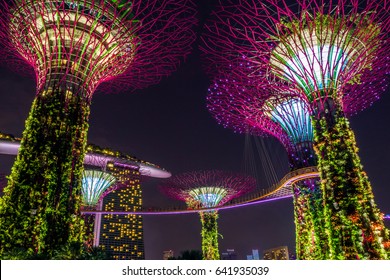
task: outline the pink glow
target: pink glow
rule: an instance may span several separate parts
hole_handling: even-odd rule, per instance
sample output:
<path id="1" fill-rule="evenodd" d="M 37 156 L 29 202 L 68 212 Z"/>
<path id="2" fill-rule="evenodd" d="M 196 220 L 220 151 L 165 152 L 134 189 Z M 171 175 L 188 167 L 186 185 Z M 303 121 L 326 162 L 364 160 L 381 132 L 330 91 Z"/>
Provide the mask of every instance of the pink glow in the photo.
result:
<path id="1" fill-rule="evenodd" d="M 169 178 L 171 175 L 171 173 L 163 169 L 153 165 L 149 165 L 145 163 L 122 159 L 114 156 L 105 155 L 94 153 L 88 152 L 85 157 L 84 164 L 93 166 L 97 166 L 104 169 L 108 162 L 112 162 L 115 164 L 120 164 L 130 168 L 139 169 L 141 175 L 149 177 L 160 178 Z M 0 140 L 0 154 L 11 155 L 17 155 L 20 145 L 20 141 Z"/>
<path id="2" fill-rule="evenodd" d="M 238 76 L 250 83 L 267 83 L 281 93 L 274 96 L 281 96 L 287 90 L 295 89 L 303 100 L 317 99 L 319 91 L 305 93 L 297 82 L 286 83 L 281 65 L 277 74 L 275 69 L 275 65 L 271 60 L 275 57 L 273 53 L 282 40 L 288 45 L 288 40 L 292 40 L 295 44 L 299 45 L 299 40 L 293 40 L 294 36 L 299 37 L 306 25 L 302 22 L 302 18 L 311 23 L 320 14 L 331 14 L 334 19 L 343 18 L 341 22 L 342 30 L 350 37 L 360 39 L 352 40 L 334 40 L 335 47 L 345 52 L 344 67 L 337 66 L 324 63 L 319 70 L 323 73 L 332 73 L 336 69 L 341 71 L 336 77 L 338 98 L 341 102 L 342 108 L 347 116 L 353 115 L 373 104 L 387 88 L 387 76 L 390 72 L 390 45 L 388 41 L 388 35 L 390 31 L 390 3 L 386 1 L 367 0 L 363 1 L 355 1 L 299 0 L 292 2 L 286 0 L 242 1 L 222 0 L 218 10 L 212 14 L 202 37 L 203 42 L 201 46 L 206 62 L 206 71 L 214 78 L 218 76 L 220 72 L 231 73 L 234 78 Z M 364 30 L 360 25 L 365 26 L 364 21 L 358 15 L 367 15 L 366 20 L 380 27 L 379 35 L 372 41 L 371 33 Z M 310 80 L 314 80 L 313 73 L 306 73 L 302 79 L 303 84 L 310 85 Z M 301 22 L 299 27 L 289 29 L 283 22 Z M 360 75 L 360 81 L 352 85 L 348 83 Z M 290 69 L 299 67 L 302 63 L 296 62 Z M 331 24 L 328 33 L 333 33 Z M 303 62 L 311 59 L 304 57 Z M 357 52 L 358 48 L 365 50 Z M 326 90 L 325 95 L 331 93 Z M 308 12 L 308 16 L 302 12 Z M 333 67 L 329 72 L 329 67 Z"/>
<path id="3" fill-rule="evenodd" d="M 219 210 L 217 211 L 224 210 L 233 209 L 243 207 L 255 205 L 279 200 L 292 197 L 292 195 L 288 195 L 288 196 L 277 197 L 264 200 L 254 201 L 246 203 L 241 204 L 229 205 L 213 208 L 187 210 L 159 211 L 137 211 L 133 212 L 119 211 L 115 211 L 111 212 L 107 211 L 80 211 L 84 214 L 109 214 L 130 215 L 128 214 L 135 215 L 165 215 L 186 214 L 190 214 L 208 211 L 213 210 Z"/>
<path id="4" fill-rule="evenodd" d="M 208 171 L 197 171 L 180 174 L 170 178 L 162 183 L 159 187 L 160 190 L 169 197 L 187 202 L 192 201 L 198 203 L 202 203 L 200 197 L 196 198 L 191 194 L 195 191 L 205 188 L 209 188 L 212 192 L 213 187 L 217 193 L 210 193 L 210 195 L 217 195 L 222 189 L 224 193 L 218 201 L 217 206 L 220 206 L 243 194 L 248 192 L 254 189 L 256 185 L 255 179 L 249 176 L 230 172 L 215 170 L 210 170 Z"/>
<path id="5" fill-rule="evenodd" d="M 320 175 L 315 167 L 307 167 L 309 168 L 304 168 L 290 172 L 285 177 L 281 179 L 277 187 L 271 189 L 264 195 L 262 195 L 254 199 L 248 199 L 245 201 L 237 202 L 231 201 L 232 204 L 228 205 L 224 205 L 220 204 L 220 206 L 211 208 L 195 209 L 183 209 L 173 210 L 169 209 L 161 210 L 153 210 L 159 208 L 150 208 L 150 210 L 138 211 L 131 212 L 121 211 L 108 212 L 96 211 L 82 211 L 82 213 L 87 214 L 121 214 L 125 215 L 129 214 L 140 215 L 163 215 L 186 214 L 196 213 L 213 210 L 218 210 L 233 209 L 248 206 L 255 205 L 287 198 L 292 197 L 292 184 L 296 183 L 300 181 L 313 178 L 316 178 Z"/>
<path id="6" fill-rule="evenodd" d="M 85 75 L 81 83 L 91 94 L 96 90 L 103 92 L 115 92 L 127 89 L 139 89 L 157 83 L 164 77 L 175 71 L 182 58 L 191 52 L 192 44 L 196 37 L 193 28 L 197 21 L 195 5 L 192 0 L 132 0 L 130 5 L 117 6 L 116 1 L 94 0 L 84 0 L 78 1 L 78 5 L 85 8 L 78 9 L 79 24 L 74 16 L 75 7 L 65 1 L 39 0 L 33 2 L 25 0 L 13 0 L 0 2 L 0 36 L 1 56 L 7 58 L 7 64 L 22 73 L 29 73 L 36 77 L 38 89 L 44 84 L 53 66 L 51 62 L 73 56 L 72 62 L 67 63 L 65 72 L 69 74 L 81 67 L 81 62 L 75 68 L 73 62 L 85 60 L 90 62 L 86 71 L 81 72 Z M 102 44 L 93 39 L 84 38 L 88 32 L 77 36 L 75 31 L 76 26 L 85 23 L 96 27 L 93 32 L 108 35 L 106 41 Z M 41 22 L 33 19 L 45 18 L 45 23 L 52 24 L 53 15 L 57 15 L 58 23 L 69 32 L 59 32 L 54 28 L 42 32 Z M 57 38 L 51 42 L 60 42 L 73 41 L 72 47 L 64 47 L 58 52 L 49 48 L 49 36 Z M 83 50 L 78 53 L 75 49 L 86 50 L 83 42 L 95 50 L 92 61 Z M 107 52 L 103 51 L 102 45 L 106 45 L 108 49 L 116 49 L 109 57 L 111 67 L 106 67 Z M 26 16 L 21 17 L 18 11 Z M 21 28 L 27 32 L 20 32 Z M 14 24 L 9 24 L 11 19 Z"/>

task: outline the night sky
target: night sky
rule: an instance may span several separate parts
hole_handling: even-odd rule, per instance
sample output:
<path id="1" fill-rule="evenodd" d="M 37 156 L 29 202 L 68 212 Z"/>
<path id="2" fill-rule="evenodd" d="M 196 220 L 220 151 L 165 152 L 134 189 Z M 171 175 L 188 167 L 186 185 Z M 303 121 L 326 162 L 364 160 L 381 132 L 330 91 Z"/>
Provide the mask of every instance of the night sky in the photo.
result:
<path id="1" fill-rule="evenodd" d="M 236 134 L 218 125 L 206 109 L 206 95 L 210 81 L 203 71 L 197 46 L 198 41 L 194 46 L 194 51 L 173 74 L 159 83 L 144 90 L 114 94 L 95 94 L 92 104 L 88 142 L 120 151 L 157 164 L 175 174 L 189 171 L 215 169 L 243 172 L 242 166 L 245 136 Z M 220 252 L 235 248 L 240 259 L 245 259 L 247 254 L 251 254 L 251 249 L 259 249 L 261 255 L 263 250 L 277 246 L 288 245 L 290 252 L 295 250 L 295 235 L 292 198 L 249 207 L 220 211 L 219 228 L 223 237 L 220 241 Z M 390 131 L 389 126 L 390 92 L 386 92 L 382 98 L 371 107 L 351 119 L 351 124 L 356 136 L 362 162 L 371 181 L 377 204 L 382 212 L 390 214 L 390 148 Z M 154 216 L 144 216 L 144 235 L 146 259 L 162 259 L 162 250 L 173 249 L 177 256 L 182 250 L 201 249 L 200 221 L 197 214 Z M 20 137 L 35 93 L 35 85 L 33 80 L 11 72 L 3 66 L 0 70 L 0 131 Z M 161 206 L 182 205 L 181 202 L 165 198 L 158 190 L 157 186 L 161 181 L 154 179 L 148 179 L 143 184 L 145 206 Z M 197 28 L 199 35 L 202 30 L 202 24 L 217 1 L 213 0 L 198 0 L 200 24 Z M 0 156 L 0 172 L 8 174 L 15 158 L 8 156 Z M 273 140 L 271 155 L 283 152 L 281 145 L 275 145 Z"/>

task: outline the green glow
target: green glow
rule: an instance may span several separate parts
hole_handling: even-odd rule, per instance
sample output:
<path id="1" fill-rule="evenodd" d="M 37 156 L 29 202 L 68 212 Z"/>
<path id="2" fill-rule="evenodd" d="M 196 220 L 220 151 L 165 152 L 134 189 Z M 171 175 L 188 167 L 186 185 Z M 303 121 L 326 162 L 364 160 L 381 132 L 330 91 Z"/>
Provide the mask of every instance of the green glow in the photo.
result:
<path id="1" fill-rule="evenodd" d="M 108 173 L 96 170 L 85 170 L 83 173 L 82 188 L 83 204 L 89 206 L 96 206 L 102 194 L 116 182 L 116 178 Z"/>
<path id="2" fill-rule="evenodd" d="M 218 231 L 218 227 L 217 223 L 218 215 L 217 211 L 208 211 L 200 213 L 202 228 L 201 237 L 202 235 L 202 254 L 204 260 L 219 260 L 220 258 L 219 250 L 218 245 L 218 238 L 219 236 Z"/>
<path id="3" fill-rule="evenodd" d="M 221 187 L 213 187 L 207 186 L 209 187 L 204 187 L 193 189 L 189 191 L 189 195 L 196 201 L 200 202 L 202 207 L 207 207 L 205 208 L 213 207 L 217 206 L 226 195 L 227 193 L 226 189 Z"/>
<path id="4" fill-rule="evenodd" d="M 361 74 L 364 69 L 370 69 L 375 56 L 375 51 L 380 44 L 378 37 L 380 26 L 371 22 L 371 18 L 365 15 L 355 14 L 346 19 L 331 15 L 317 14 L 315 15 L 307 15 L 298 20 L 287 22 L 282 19 L 280 26 L 284 28 L 277 31 L 277 35 L 272 37 L 277 44 L 273 50 L 270 60 L 270 66 L 274 74 L 283 80 L 287 81 L 305 94 L 309 101 L 314 101 L 328 89 L 333 91 L 341 89 L 345 83 L 358 83 Z M 344 73 L 348 73 L 348 80 L 345 79 Z M 352 27 L 352 20 L 357 27 Z"/>
<path id="5" fill-rule="evenodd" d="M 361 164 L 355 139 L 354 134 L 350 127 L 347 119 L 337 112 L 332 121 L 329 116 L 314 121 L 315 133 L 315 142 L 314 147 L 318 157 L 318 167 L 321 178 L 321 190 L 323 194 L 325 225 L 328 234 L 329 254 L 329 259 L 384 259 L 388 258 L 384 245 L 389 241 L 389 237 L 384 226 L 381 213 L 375 204 L 371 186 Z"/>
<path id="6" fill-rule="evenodd" d="M 271 109 L 270 113 L 272 120 L 279 124 L 287 134 L 291 140 L 295 144 L 305 142 L 313 142 L 313 128 L 311 122 L 309 111 L 306 104 L 302 101 L 296 98 L 294 99 L 287 99 L 281 102 L 275 103 L 277 101 L 269 100 L 266 105 Z"/>
<path id="7" fill-rule="evenodd" d="M 328 246 L 327 245 L 327 237 L 324 225 L 324 218 L 322 200 L 322 194 L 320 190 L 320 182 L 319 178 L 314 180 L 308 180 L 301 182 L 299 182 L 293 185 L 294 211 L 296 234 L 296 249 L 297 259 L 302 260 L 322 260 L 327 259 Z"/>
<path id="8" fill-rule="evenodd" d="M 81 250 L 84 239 L 84 229 L 83 222 L 80 216 L 81 192 L 81 184 L 90 104 L 82 95 L 66 96 L 67 89 L 59 87 L 53 89 L 49 81 L 47 89 L 36 96 L 26 123 L 19 151 L 11 172 L 7 188 L 8 193 L 0 199 L 0 254 L 6 253 L 19 248 L 24 248 L 28 254 L 43 254 L 49 256 L 54 255 L 56 251 L 71 244 L 79 244 Z M 64 106 L 65 98 L 67 106 Z"/>

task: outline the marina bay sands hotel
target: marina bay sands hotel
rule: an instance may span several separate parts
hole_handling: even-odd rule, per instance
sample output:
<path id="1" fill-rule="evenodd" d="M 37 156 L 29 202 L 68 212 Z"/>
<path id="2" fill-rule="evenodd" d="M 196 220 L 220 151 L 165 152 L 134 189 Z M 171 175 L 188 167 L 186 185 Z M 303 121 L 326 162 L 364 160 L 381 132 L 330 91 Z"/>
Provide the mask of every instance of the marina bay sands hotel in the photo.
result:
<path id="1" fill-rule="evenodd" d="M 108 176 L 112 177 L 115 183 L 104 191 L 92 193 L 90 190 L 88 193 L 88 197 L 84 199 L 92 203 L 87 203 L 91 211 L 91 204 L 96 210 L 111 211 L 137 211 L 141 210 L 142 204 L 142 190 L 140 182 L 141 176 L 160 178 L 167 178 L 171 176 L 169 172 L 153 164 L 122 153 L 100 148 L 91 144 L 87 148 L 88 152 L 84 161 L 84 166 L 87 174 L 98 174 L 103 173 L 106 175 L 98 178 L 83 178 L 83 185 L 87 182 L 92 180 L 95 188 L 102 188 L 105 184 L 107 187 Z M 141 215 L 127 214 L 128 215 L 106 214 L 96 214 L 94 220 L 94 236 L 93 245 L 101 247 L 115 259 L 145 259 L 144 241 L 143 232 L 143 219 Z M 0 133 L 0 155 L 5 155 L 16 156 L 20 145 L 20 139 L 14 137 L 10 135 Z"/>

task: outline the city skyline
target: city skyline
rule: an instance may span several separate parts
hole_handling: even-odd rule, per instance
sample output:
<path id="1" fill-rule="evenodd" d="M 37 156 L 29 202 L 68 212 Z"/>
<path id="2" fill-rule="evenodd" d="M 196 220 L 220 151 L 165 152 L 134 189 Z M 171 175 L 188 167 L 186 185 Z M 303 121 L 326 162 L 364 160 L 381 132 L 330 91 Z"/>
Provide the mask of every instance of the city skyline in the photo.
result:
<path id="1" fill-rule="evenodd" d="M 210 81 L 203 72 L 196 43 L 194 51 L 172 76 L 164 79 L 160 84 L 133 94 L 112 95 L 98 93 L 92 102 L 88 142 L 118 150 L 157 164 L 175 174 L 195 170 L 215 168 L 238 172 L 242 171 L 242 164 L 245 136 L 236 134 L 218 125 L 206 109 L 206 96 Z M 219 220 L 221 231 L 224 236 L 220 241 L 220 252 L 233 247 L 241 254 L 248 252 L 253 248 L 265 249 L 285 245 L 292 249 L 295 242 L 292 203 L 292 199 L 286 199 L 281 201 L 243 208 L 223 211 Z M 351 123 L 356 135 L 363 164 L 372 183 L 375 198 L 380 210 L 386 214 L 390 214 L 390 190 L 386 188 L 386 182 L 390 181 L 389 164 L 390 151 L 386 148 L 390 139 L 390 132 L 385 129 L 386 112 L 390 106 L 390 92 L 386 92 L 374 105 L 351 119 Z M 175 216 L 149 216 L 144 218 L 145 250 L 146 259 L 156 259 L 164 248 L 170 248 L 176 252 L 189 249 L 200 249 L 200 227 L 197 213 Z M 35 92 L 34 82 L 30 79 L 19 76 L 2 67 L 1 72 L 0 85 L 4 93 L 1 97 L 0 108 L 0 131 L 21 136 L 28 111 Z M 164 197 L 158 192 L 157 187 L 161 180 L 149 179 L 143 182 L 144 201 L 146 205 L 179 205 L 179 203 Z M 14 158 L 1 156 L 0 172 L 8 174 Z M 199 5 L 206 4 L 202 11 L 204 17 L 209 12 L 212 5 L 200 0 Z M 271 140 L 267 140 L 275 147 L 281 152 L 282 147 Z"/>

